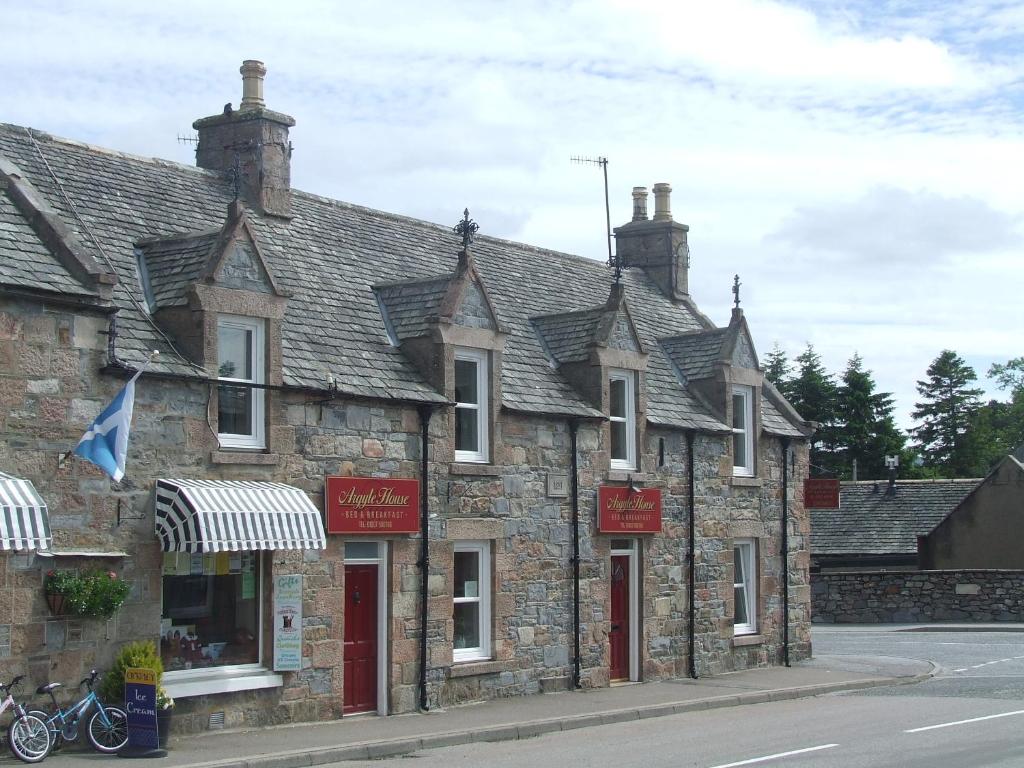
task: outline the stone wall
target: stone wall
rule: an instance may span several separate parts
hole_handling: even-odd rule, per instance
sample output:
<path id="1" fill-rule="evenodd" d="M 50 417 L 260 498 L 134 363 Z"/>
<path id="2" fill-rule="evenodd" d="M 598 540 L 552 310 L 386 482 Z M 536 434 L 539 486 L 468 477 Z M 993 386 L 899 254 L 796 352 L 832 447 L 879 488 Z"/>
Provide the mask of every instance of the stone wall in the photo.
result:
<path id="1" fill-rule="evenodd" d="M 1024 620 L 1024 571 L 1006 570 L 947 570 L 942 571 L 892 572 L 856 572 L 815 574 L 812 579 L 813 622 L 818 623 L 908 623 L 942 621 L 994 622 L 1007 621 L 1018 622 Z"/>

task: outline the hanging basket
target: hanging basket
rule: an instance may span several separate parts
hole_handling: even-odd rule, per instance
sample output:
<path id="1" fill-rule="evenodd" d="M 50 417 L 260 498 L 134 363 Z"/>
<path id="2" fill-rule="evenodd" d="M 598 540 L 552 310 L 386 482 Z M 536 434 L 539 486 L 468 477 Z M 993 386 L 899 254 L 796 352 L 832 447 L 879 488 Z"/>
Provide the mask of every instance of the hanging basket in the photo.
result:
<path id="1" fill-rule="evenodd" d="M 57 593 L 48 593 L 45 595 L 46 601 L 51 613 L 55 616 L 61 616 L 65 615 L 65 595 Z"/>

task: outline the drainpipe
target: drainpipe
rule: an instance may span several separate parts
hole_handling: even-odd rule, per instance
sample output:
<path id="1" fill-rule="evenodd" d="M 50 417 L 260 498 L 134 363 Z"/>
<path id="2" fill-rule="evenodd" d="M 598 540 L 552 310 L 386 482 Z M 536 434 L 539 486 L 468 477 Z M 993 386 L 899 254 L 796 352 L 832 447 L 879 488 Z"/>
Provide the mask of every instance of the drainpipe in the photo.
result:
<path id="1" fill-rule="evenodd" d="M 421 431 L 420 509 L 421 513 L 421 552 L 418 564 L 421 573 L 420 592 L 421 625 L 420 630 L 420 658 L 419 681 L 420 697 L 419 706 L 422 711 L 429 711 L 427 688 L 427 667 L 428 661 L 427 638 L 429 558 L 429 516 L 427 483 L 428 479 L 428 444 L 429 423 L 433 410 L 433 405 L 421 404 L 418 408 Z"/>
<path id="2" fill-rule="evenodd" d="M 782 528 L 781 547 L 782 569 L 782 599 L 783 621 L 783 659 L 785 667 L 790 667 L 789 644 L 789 579 L 788 556 L 789 551 L 788 542 L 788 488 L 789 466 L 789 439 L 784 437 L 781 442 L 783 450 L 782 509 Z"/>
<path id="3" fill-rule="evenodd" d="M 688 630 L 689 662 L 689 674 L 692 679 L 698 679 L 696 663 L 695 616 L 696 614 L 695 597 L 695 461 L 694 454 L 695 432 L 691 430 L 686 430 L 687 454 L 688 498 L 688 527 L 689 531 L 688 550 L 688 573 L 689 613 Z"/>
<path id="4" fill-rule="evenodd" d="M 574 418 L 568 421 L 571 450 L 571 485 L 572 531 L 573 601 L 574 653 L 573 688 L 577 689 L 581 688 L 581 648 L 580 625 L 580 548 L 579 519 L 579 486 L 577 441 L 578 423 Z"/>

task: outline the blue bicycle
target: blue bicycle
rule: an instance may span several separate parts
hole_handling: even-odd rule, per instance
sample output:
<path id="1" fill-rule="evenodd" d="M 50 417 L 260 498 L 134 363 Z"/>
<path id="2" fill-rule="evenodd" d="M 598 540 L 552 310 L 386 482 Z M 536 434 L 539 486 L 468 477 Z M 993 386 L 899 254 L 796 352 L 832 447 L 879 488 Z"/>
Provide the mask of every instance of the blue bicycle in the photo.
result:
<path id="1" fill-rule="evenodd" d="M 38 688 L 37 694 L 49 694 L 55 709 L 51 714 L 38 709 L 28 712 L 44 721 L 52 734 L 52 749 L 58 749 L 64 741 L 73 741 L 78 739 L 80 723 L 91 708 L 96 710 L 88 720 L 87 735 L 92 747 L 102 753 L 117 753 L 128 741 L 127 716 L 123 709 L 102 704 L 92 687 L 99 674 L 94 668 L 88 677 L 83 679 L 78 685 L 88 687 L 88 693 L 78 701 L 65 709 L 59 708 L 53 691 L 62 685 L 56 682 L 51 682 Z"/>

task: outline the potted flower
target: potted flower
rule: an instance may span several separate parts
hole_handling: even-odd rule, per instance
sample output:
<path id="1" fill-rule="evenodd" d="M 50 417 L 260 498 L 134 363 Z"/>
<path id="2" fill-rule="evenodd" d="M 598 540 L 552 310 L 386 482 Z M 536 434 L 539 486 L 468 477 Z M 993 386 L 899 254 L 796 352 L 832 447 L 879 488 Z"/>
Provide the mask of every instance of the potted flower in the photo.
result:
<path id="1" fill-rule="evenodd" d="M 56 615 L 70 615 L 87 617 L 110 618 L 122 606 L 130 591 L 130 585 L 119 579 L 115 571 L 95 570 L 82 574 L 72 571 L 49 570 L 44 579 L 44 590 L 50 610 Z"/>

